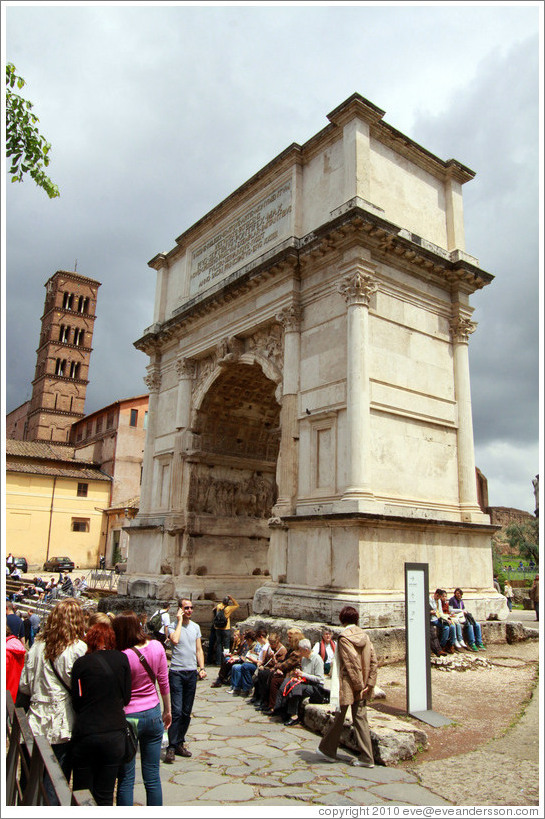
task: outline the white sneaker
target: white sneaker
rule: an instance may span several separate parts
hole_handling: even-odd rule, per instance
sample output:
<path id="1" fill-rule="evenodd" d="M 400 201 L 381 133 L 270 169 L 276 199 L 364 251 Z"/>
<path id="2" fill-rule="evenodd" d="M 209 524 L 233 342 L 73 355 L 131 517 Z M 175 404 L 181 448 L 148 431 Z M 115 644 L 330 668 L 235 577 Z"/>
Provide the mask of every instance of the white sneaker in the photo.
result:
<path id="1" fill-rule="evenodd" d="M 462 644 L 460 642 L 456 641 L 454 643 L 455 647 L 459 649 L 462 648 Z"/>
<path id="2" fill-rule="evenodd" d="M 354 760 L 353 758 L 351 765 L 355 767 L 374 768 L 374 763 L 364 762 L 357 758 L 355 758 Z"/>
<path id="3" fill-rule="evenodd" d="M 316 752 L 316 753 L 322 758 L 330 762 L 336 762 L 337 760 L 336 758 L 328 756 L 328 755 L 323 752 L 318 748 L 317 747 Z"/>

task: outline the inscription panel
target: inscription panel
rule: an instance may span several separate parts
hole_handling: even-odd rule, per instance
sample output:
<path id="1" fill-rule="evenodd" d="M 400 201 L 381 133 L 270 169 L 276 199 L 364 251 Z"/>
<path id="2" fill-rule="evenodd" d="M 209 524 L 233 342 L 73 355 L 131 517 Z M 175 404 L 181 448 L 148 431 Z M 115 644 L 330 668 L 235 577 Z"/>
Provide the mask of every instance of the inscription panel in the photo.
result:
<path id="1" fill-rule="evenodd" d="M 224 228 L 194 250 L 191 255 L 189 296 L 192 296 L 218 283 L 236 268 L 241 267 L 254 256 L 264 252 L 290 235 L 292 203 L 292 185 L 290 179 L 257 202 Z"/>

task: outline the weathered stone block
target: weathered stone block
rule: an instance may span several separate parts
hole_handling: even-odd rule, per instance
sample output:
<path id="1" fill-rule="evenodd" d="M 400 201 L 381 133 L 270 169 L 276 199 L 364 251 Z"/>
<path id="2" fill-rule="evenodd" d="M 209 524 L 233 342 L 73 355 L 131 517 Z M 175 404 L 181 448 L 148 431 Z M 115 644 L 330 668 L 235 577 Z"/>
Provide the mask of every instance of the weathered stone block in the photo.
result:
<path id="1" fill-rule="evenodd" d="M 384 765 L 394 765 L 401 761 L 412 758 L 419 749 L 426 748 L 428 744 L 427 734 L 421 729 L 415 727 L 408 723 L 390 716 L 376 713 L 369 707 L 367 713 L 370 726 L 375 762 Z M 306 704 L 303 719 L 305 726 L 323 736 L 334 718 L 333 713 L 328 705 L 318 705 Z M 358 751 L 357 741 L 351 718 L 349 708 L 341 736 L 341 745 L 353 751 Z"/>

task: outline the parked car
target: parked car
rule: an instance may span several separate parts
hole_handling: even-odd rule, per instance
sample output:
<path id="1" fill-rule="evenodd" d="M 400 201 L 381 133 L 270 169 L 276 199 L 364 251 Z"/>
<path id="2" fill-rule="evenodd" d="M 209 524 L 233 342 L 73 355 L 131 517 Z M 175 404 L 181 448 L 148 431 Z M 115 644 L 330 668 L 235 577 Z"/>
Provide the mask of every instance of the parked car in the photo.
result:
<path id="1" fill-rule="evenodd" d="M 63 571 L 72 572 L 75 567 L 74 563 L 69 557 L 63 556 L 59 556 L 55 557 L 52 557 L 44 563 L 43 570 L 51 572 Z"/>
<path id="2" fill-rule="evenodd" d="M 13 562 L 16 567 L 20 569 L 23 573 L 27 573 L 28 571 L 28 564 L 26 558 L 22 557 L 15 557 Z"/>

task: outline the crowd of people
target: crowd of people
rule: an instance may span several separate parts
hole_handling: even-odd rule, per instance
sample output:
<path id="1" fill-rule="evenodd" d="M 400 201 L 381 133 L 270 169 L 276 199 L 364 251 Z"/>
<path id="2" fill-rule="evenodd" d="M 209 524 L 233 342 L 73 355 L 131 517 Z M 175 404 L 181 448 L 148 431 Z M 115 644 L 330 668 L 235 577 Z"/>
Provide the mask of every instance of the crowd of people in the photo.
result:
<path id="1" fill-rule="evenodd" d="M 147 802 L 151 806 L 162 806 L 160 759 L 164 731 L 172 722 L 168 664 L 163 646 L 144 630 L 134 611 L 125 611 L 115 616 L 100 612 L 87 615 L 78 599 L 68 597 L 59 601 L 51 610 L 28 650 L 12 631 L 16 626 L 12 603 L 7 603 L 7 627 L 8 687 L 17 704 L 26 709 L 31 731 L 47 738 L 68 782 L 72 775 L 73 790 L 89 789 L 98 805 L 112 805 L 117 781 L 116 805 L 132 805 L 135 776 L 135 755 L 127 759 L 127 719 L 135 721 Z M 58 804 L 53 786 L 46 775 L 43 787 L 50 805 Z"/>
<path id="2" fill-rule="evenodd" d="M 345 606 L 339 616 L 343 629 L 337 642 L 333 638 L 332 630 L 326 628 L 314 646 L 299 628 L 293 627 L 287 630 L 287 646 L 283 645 L 279 634 L 258 627 L 255 631 L 234 629 L 230 649 L 223 652 L 217 678 L 211 687 L 229 686 L 229 694 L 245 698 L 259 712 L 288 726 L 293 726 L 301 722 L 301 708 L 304 700 L 314 703 L 327 703 L 336 708 L 336 717 L 317 748 L 318 755 L 335 760 L 347 709 L 350 705 L 360 755 L 351 762 L 355 766 L 374 767 L 371 738 L 366 713 L 366 703 L 372 696 L 376 681 L 377 663 L 375 652 L 368 635 L 358 626 L 359 614 L 353 607 Z M 329 689 L 324 684 L 326 676 L 331 678 Z"/>
<path id="3" fill-rule="evenodd" d="M 137 758 L 128 750 L 128 729 L 132 722 L 137 736 L 147 806 L 162 806 L 161 751 L 165 748 L 164 763 L 172 764 L 176 758 L 193 756 L 186 742 L 198 681 L 207 677 L 201 630 L 193 618 L 193 602 L 180 597 L 174 619 L 167 600 L 150 616 L 125 610 L 116 615 L 85 611 L 76 595 L 60 597 L 43 622 L 30 606 L 22 619 L 16 613 L 14 600 L 6 600 L 7 643 L 7 686 L 15 700 L 27 710 L 31 729 L 48 740 L 68 781 L 72 778 L 74 790 L 89 789 L 98 805 L 116 805 L 133 806 Z M 352 764 L 371 768 L 374 763 L 365 705 L 373 695 L 377 672 L 376 654 L 367 633 L 358 625 L 358 611 L 346 605 L 339 614 L 341 629 L 336 640 L 331 629 L 326 627 L 314 645 L 297 626 L 288 629 L 284 645 L 281 633 L 259 627 L 242 631 L 231 627 L 231 616 L 240 605 L 229 594 L 214 607 L 207 665 L 217 665 L 217 676 L 211 688 L 228 687 L 229 693 L 243 698 L 260 713 L 289 727 L 301 722 L 304 701 L 329 704 L 336 716 L 316 750 L 328 759 L 335 759 L 347 710 L 350 705 L 359 752 Z M 462 589 L 457 587 L 450 596 L 440 587 L 429 598 L 431 649 L 438 656 L 463 650 L 485 650 L 480 626 L 465 606 Z M 50 804 L 56 804 L 53 787 L 46 777 L 43 784 Z M 70 584 L 83 590 L 84 579 Z M 32 586 L 42 589 L 39 577 Z M 64 585 L 64 576 L 53 587 Z"/>
<path id="4" fill-rule="evenodd" d="M 46 738 L 73 790 L 89 789 L 98 805 L 133 805 L 136 757 L 128 753 L 128 723 L 133 722 L 138 741 L 147 806 L 162 806 L 161 749 L 165 747 L 164 763 L 171 764 L 177 756 L 192 757 L 186 741 L 198 680 L 207 678 L 200 626 L 192 620 L 193 604 L 189 599 L 179 598 L 175 618 L 164 627 L 165 640 L 156 639 L 153 619 L 127 610 L 116 615 L 84 610 L 79 599 L 67 597 L 58 601 L 29 642 L 25 637 L 11 601 L 6 602 L 7 640 L 7 686 L 18 706 L 25 708 L 32 731 Z M 231 693 L 245 697 L 259 711 L 292 726 L 299 721 L 302 700 L 327 703 L 331 694 L 323 683 L 329 675 L 335 700 L 343 710 L 352 705 L 361 752 L 354 764 L 372 765 L 371 739 L 364 714 L 366 700 L 371 696 L 376 674 L 376 658 L 368 636 L 357 626 L 358 612 L 346 606 L 341 615 L 343 631 L 336 642 L 330 630 L 326 628 L 314 647 L 299 628 L 289 628 L 285 647 L 278 633 L 269 633 L 263 628 L 242 633 L 229 627 L 229 643 L 220 638 L 218 678 L 211 687 L 230 686 Z M 334 732 L 320 744 L 320 753 L 333 759 L 339 739 Z M 45 775 L 43 786 L 50 805 L 58 804 L 52 784 Z M 237 605 L 230 597 L 223 605 Z"/>

